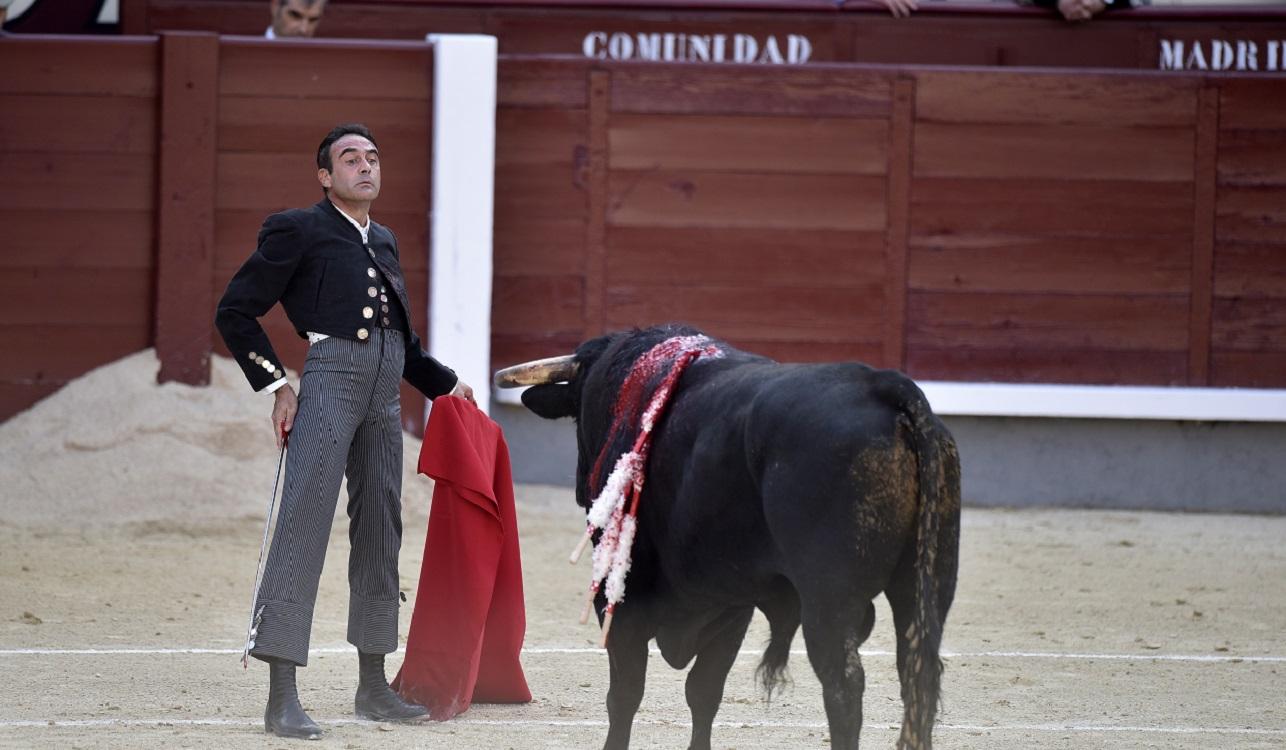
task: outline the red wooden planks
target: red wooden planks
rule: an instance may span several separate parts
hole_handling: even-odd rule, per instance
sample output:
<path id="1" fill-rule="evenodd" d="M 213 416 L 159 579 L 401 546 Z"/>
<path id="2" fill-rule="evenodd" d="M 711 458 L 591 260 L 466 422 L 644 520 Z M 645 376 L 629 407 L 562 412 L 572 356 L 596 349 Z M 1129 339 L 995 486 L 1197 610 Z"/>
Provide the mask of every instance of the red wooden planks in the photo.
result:
<path id="1" fill-rule="evenodd" d="M 1277 130 L 1286 129 L 1286 99 L 1281 95 L 1282 85 L 1279 78 L 1258 79 L 1251 77 L 1219 80 L 1220 104 L 1220 128 L 1227 130 Z"/>
<path id="2" fill-rule="evenodd" d="M 1218 135 L 1218 180 L 1221 185 L 1269 185 L 1286 186 L 1286 128 L 1278 129 L 1266 129 L 1222 130 Z"/>
<path id="3" fill-rule="evenodd" d="M 1187 341 L 1187 295 L 1143 296 L 1038 294 L 960 294 L 911 292 L 908 302 L 908 341 L 910 348 L 992 348 L 1035 349 L 1050 348 L 1097 349 L 1117 351 L 1186 351 Z"/>
<path id="4" fill-rule="evenodd" d="M 1219 82 L 1217 103 L 1218 125 L 1217 175 L 1210 187 L 1214 203 L 1213 298 L 1210 311 L 1210 378 L 1213 385 L 1286 386 L 1286 378 L 1280 374 L 1286 358 L 1286 283 L 1286 137 L 1281 133 L 1286 126 L 1286 109 L 1279 89 L 1272 82 L 1240 79 Z"/>
<path id="5" fill-rule="evenodd" d="M 1214 303 L 1212 345 L 1221 350 L 1286 352 L 1286 306 L 1281 298 L 1264 297 L 1260 298 L 1218 298 Z"/>
<path id="6" fill-rule="evenodd" d="M 907 373 L 920 379 L 991 382 L 1087 384 L 1110 385 L 1185 385 L 1187 368 L 1186 353 L 1177 351 L 1122 351 L 1055 346 L 1047 347 L 1016 346 L 997 348 L 950 348 L 916 347 L 908 351 Z"/>
<path id="7" fill-rule="evenodd" d="M 497 104 L 499 108 L 536 107 L 543 108 L 558 107 L 585 109 L 588 99 L 585 82 L 588 70 L 594 65 L 591 61 L 573 58 L 531 58 L 507 55 L 501 58 L 498 68 L 497 87 Z"/>
<path id="8" fill-rule="evenodd" d="M 1106 236 L 1152 238 L 1165 235 L 1181 242 L 1191 237 L 1193 214 L 1193 192 L 1191 183 L 1090 180 L 1014 180 L 947 178 L 917 178 L 912 189 L 911 233 L 914 240 L 938 235 L 986 234 L 1102 237 Z"/>
<path id="9" fill-rule="evenodd" d="M 588 147 L 586 135 L 586 111 L 577 108 L 559 109 L 532 109 L 504 108 L 497 111 L 496 134 L 496 165 L 540 164 L 564 167 L 577 163 L 580 153 Z"/>
<path id="10" fill-rule="evenodd" d="M 604 332 L 607 324 L 607 309 L 605 274 L 607 251 L 605 238 L 609 207 L 609 180 L 610 158 L 608 138 L 610 124 L 609 101 L 613 84 L 612 74 L 603 70 L 591 70 L 587 80 L 587 134 L 588 146 L 585 182 L 587 188 L 586 205 L 583 315 L 582 328 L 583 336 L 587 339 Z"/>
<path id="11" fill-rule="evenodd" d="M 855 288 L 881 284 L 883 279 L 883 233 L 824 230 L 786 230 L 699 228 L 614 227 L 608 234 L 608 279 L 611 284 L 659 284 L 677 287 L 711 284 L 740 285 L 755 287 Z"/>
<path id="12" fill-rule="evenodd" d="M 875 341 L 879 339 L 883 293 L 878 284 L 858 289 L 718 286 L 680 287 L 635 284 L 631 285 L 613 285 L 608 291 L 608 329 L 615 329 L 676 321 L 700 326 L 718 337 L 751 340 L 765 339 L 800 342 L 832 342 Z"/>
<path id="13" fill-rule="evenodd" d="M 878 177 L 835 175 L 759 174 L 736 174 L 690 170 L 612 170 L 608 222 L 614 226 L 719 227 L 879 231 L 885 228 L 885 180 Z"/>
<path id="14" fill-rule="evenodd" d="M 12 210 L 39 210 L 152 211 L 155 197 L 155 161 L 150 155 L 95 153 L 50 152 L 26 154 L 0 151 L 0 171 L 9 174 L 23 174 L 25 178 L 24 190 L 8 190 L 4 208 Z"/>
<path id="15" fill-rule="evenodd" d="M 578 274 L 561 276 L 497 277 L 494 282 L 492 298 L 493 302 L 492 331 L 498 335 L 532 334 L 536 335 L 565 334 L 579 336 L 582 330 L 582 320 L 584 281 Z"/>
<path id="16" fill-rule="evenodd" d="M 1212 353 L 1211 374 L 1211 385 L 1218 387 L 1286 388 L 1286 352 L 1276 351 L 1259 352 L 1241 351 L 1221 351 L 1217 350 Z"/>
<path id="17" fill-rule="evenodd" d="M 904 368 L 906 354 L 906 304 L 908 265 L 908 239 L 910 232 L 910 195 L 913 179 L 913 137 L 915 110 L 915 81 L 902 76 L 894 84 L 893 109 L 889 131 L 888 214 L 884 263 L 886 304 L 883 312 L 882 349 L 881 365 L 890 368 Z"/>
<path id="18" fill-rule="evenodd" d="M 614 112 L 728 115 L 794 115 L 860 117 L 887 117 L 891 109 L 892 77 L 886 72 L 829 68 L 785 67 L 761 68 L 691 64 L 670 65 L 617 63 L 613 65 L 614 82 L 611 105 Z"/>
<path id="19" fill-rule="evenodd" d="M 1056 125 L 1152 127 L 1191 127 L 1194 121 L 1196 86 L 1192 79 L 1101 73 L 971 71 L 967 72 L 934 72 L 917 72 L 916 114 L 918 122 L 1026 123 L 1041 129 Z"/>
<path id="20" fill-rule="evenodd" d="M 86 324 L 134 327 L 141 331 L 150 331 L 153 311 L 152 300 L 152 275 L 150 269 L 91 268 L 0 268 L 0 320 L 12 325 L 77 325 Z"/>
<path id="21" fill-rule="evenodd" d="M 1195 144 L 1194 205 L 1192 240 L 1192 273 L 1189 314 L 1189 366 L 1188 381 L 1190 385 L 1199 386 L 1208 384 L 1211 343 L 1212 304 L 1216 175 L 1218 141 L 1219 95 L 1214 87 L 1203 87 L 1199 93 Z"/>
<path id="22" fill-rule="evenodd" d="M 53 269 L 150 269 L 154 261 L 154 216 L 148 210 L 80 210 L 74 207 L 58 207 L 24 211 L 0 210 L 0 225 L 7 227 L 5 235 L 5 252 L 0 253 L 0 268 L 31 267 Z"/>
<path id="23" fill-rule="evenodd" d="M 1221 244 L 1230 241 L 1281 243 L 1286 236 L 1286 186 L 1267 185 L 1251 186 L 1220 185 L 1217 196 L 1216 239 Z"/>
<path id="24" fill-rule="evenodd" d="M 212 34 L 177 33 L 162 35 L 162 81 L 157 228 L 158 254 L 154 330 L 159 367 L 158 382 L 176 381 L 191 385 L 208 385 L 210 376 L 209 359 L 213 336 L 211 280 L 214 257 L 214 171 L 217 136 L 216 89 L 218 66 L 218 37 Z"/>
<path id="25" fill-rule="evenodd" d="M 221 41 L 219 89 L 220 96 L 246 96 L 303 99 L 414 99 L 428 102 L 432 93 L 429 75 L 430 47 L 422 42 L 336 41 L 242 39 L 225 36 Z"/>
<path id="26" fill-rule="evenodd" d="M 68 152 L 148 155 L 156 152 L 156 101 L 152 97 L 72 94 L 0 94 L 0 110 L 5 114 L 0 120 L 0 143 L 7 152 Z"/>
<path id="27" fill-rule="evenodd" d="M 80 376 L 91 369 L 146 348 L 150 342 L 150 331 L 142 325 L 100 325 L 90 321 L 82 321 L 72 324 L 56 324 L 0 325 L 0 336 L 5 342 L 6 357 L 0 359 L 0 383 L 33 385 L 38 384 L 61 384 Z"/>
<path id="28" fill-rule="evenodd" d="M 647 114 L 613 115 L 609 138 L 613 169 L 687 169 L 711 171 L 848 174 L 882 175 L 887 169 L 888 122 L 880 119 L 757 116 L 753 117 Z"/>
<path id="29" fill-rule="evenodd" d="M 1286 247 L 1281 243 L 1257 243 L 1223 242 L 1219 246 L 1215 261 L 1215 294 L 1219 297 L 1231 298 L 1244 297 L 1269 297 L 1281 299 L 1286 305 Z"/>
<path id="30" fill-rule="evenodd" d="M 496 276 L 529 276 L 582 274 L 584 270 L 586 231 L 586 223 L 583 217 L 572 216 L 566 219 L 517 216 L 510 214 L 496 224 L 493 239 L 494 267 Z"/>
<path id="31" fill-rule="evenodd" d="M 921 122 L 915 127 L 915 173 L 917 177 L 1014 178 L 1048 180 L 1079 179 L 1134 180 L 1157 182 L 1181 182 L 1193 179 L 1193 130 L 1189 127 L 1142 127 L 1090 124 L 1061 125 L 945 123 Z"/>
<path id="32" fill-rule="evenodd" d="M 25 36 L 16 34 L 7 36 L 0 48 L 0 71 L 21 71 L 20 75 L 0 75 L 0 94 L 73 95 L 152 98 L 156 96 L 158 88 L 157 66 L 158 46 L 156 38 L 121 38 L 78 36 Z"/>
<path id="33" fill-rule="evenodd" d="M 911 249 L 909 287 L 918 291 L 1023 292 L 1118 294 L 1184 294 L 1190 287 L 1191 254 L 1181 242 L 1165 239 L 1146 238 L 944 235 L 915 242 Z"/>

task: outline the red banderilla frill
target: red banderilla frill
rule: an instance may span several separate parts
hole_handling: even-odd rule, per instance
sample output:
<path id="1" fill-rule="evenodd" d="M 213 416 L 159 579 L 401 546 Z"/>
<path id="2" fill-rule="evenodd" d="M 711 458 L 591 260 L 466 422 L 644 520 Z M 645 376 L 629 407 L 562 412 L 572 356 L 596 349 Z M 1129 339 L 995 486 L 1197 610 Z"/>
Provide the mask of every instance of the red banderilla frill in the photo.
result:
<path id="1" fill-rule="evenodd" d="M 587 531 L 569 559 L 575 565 L 598 529 L 601 533 L 592 555 L 591 583 L 580 619 L 581 624 L 587 622 L 594 599 L 604 585 L 607 603 L 602 630 L 602 645 L 606 647 L 615 608 L 625 596 L 625 578 L 631 566 L 631 551 L 637 527 L 638 502 L 644 486 L 653 429 L 668 404 L 678 379 L 689 365 L 700 357 L 721 357 L 723 352 L 705 336 L 671 337 L 652 348 L 635 363 L 625 381 L 614 409 L 614 418 L 608 441 L 599 455 L 589 478 L 592 484 L 596 482 L 616 436 L 630 427 L 643 401 L 644 390 L 666 366 L 669 370 L 648 401 L 646 408 L 638 419 L 639 431 L 631 449 L 618 458 L 598 497 L 594 499 L 587 515 Z"/>

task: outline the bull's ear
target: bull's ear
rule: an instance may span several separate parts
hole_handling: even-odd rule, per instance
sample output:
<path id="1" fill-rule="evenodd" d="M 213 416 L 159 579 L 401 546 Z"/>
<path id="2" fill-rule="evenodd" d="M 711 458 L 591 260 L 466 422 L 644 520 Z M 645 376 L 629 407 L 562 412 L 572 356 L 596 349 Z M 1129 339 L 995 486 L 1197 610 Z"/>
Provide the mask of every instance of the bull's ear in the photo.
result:
<path id="1" fill-rule="evenodd" d="M 563 383 L 532 386 L 524 391 L 521 396 L 522 403 L 534 413 L 541 417 L 548 419 L 556 419 L 566 417 L 572 417 L 576 415 L 575 393 L 571 385 Z"/>

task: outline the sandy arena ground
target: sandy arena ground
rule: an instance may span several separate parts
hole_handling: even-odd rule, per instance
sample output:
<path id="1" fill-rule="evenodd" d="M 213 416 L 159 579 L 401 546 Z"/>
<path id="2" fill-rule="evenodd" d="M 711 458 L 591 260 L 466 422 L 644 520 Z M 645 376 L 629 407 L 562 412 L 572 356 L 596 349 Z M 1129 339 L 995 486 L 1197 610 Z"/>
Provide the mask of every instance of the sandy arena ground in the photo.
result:
<path id="1" fill-rule="evenodd" d="M 935 736 L 939 748 L 1286 748 L 1286 518 L 1056 511 L 966 510 L 959 591 L 947 628 L 945 704 Z M 302 746 L 263 735 L 262 718 L 267 676 L 261 663 L 244 672 L 237 662 L 262 525 L 252 513 L 227 521 L 170 519 L 116 524 L 106 513 L 71 532 L 5 521 L 0 536 L 0 748 L 253 748 Z M 344 642 L 346 524 L 337 522 L 314 625 L 312 666 L 301 672 L 301 701 L 327 731 L 322 748 L 592 748 L 605 737 L 606 658 L 595 647 L 595 628 L 576 624 L 587 568 L 570 568 L 565 557 L 583 527 L 568 490 L 521 485 L 518 490 L 528 618 L 526 671 L 536 701 L 526 706 L 477 706 L 449 723 L 406 727 L 357 721 L 351 717 L 357 658 Z M 759 619 L 728 682 L 715 743 L 722 748 L 822 748 L 828 746 L 820 694 L 797 639 L 792 664 L 795 687 L 765 706 L 751 678 L 766 633 Z M 880 599 L 879 622 L 866 649 L 865 747 L 893 747 L 901 714 L 891 651 L 891 617 Z M 635 731 L 635 747 L 686 748 L 688 715 L 679 674 L 655 657 Z M 421 503 L 408 507 L 402 569 L 405 589 L 414 596 L 427 516 Z"/>

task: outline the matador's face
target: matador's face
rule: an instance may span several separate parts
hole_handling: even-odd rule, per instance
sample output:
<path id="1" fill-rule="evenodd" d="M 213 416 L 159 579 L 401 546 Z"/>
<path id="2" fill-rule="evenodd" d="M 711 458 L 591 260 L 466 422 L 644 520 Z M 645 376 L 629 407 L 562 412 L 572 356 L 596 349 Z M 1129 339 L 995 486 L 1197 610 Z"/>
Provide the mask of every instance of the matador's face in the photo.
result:
<path id="1" fill-rule="evenodd" d="M 332 167 L 330 171 L 320 169 L 318 175 L 322 185 L 329 189 L 332 198 L 348 203 L 371 202 L 378 196 L 381 184 L 381 170 L 378 150 L 370 140 L 357 134 L 346 134 L 330 146 Z"/>

